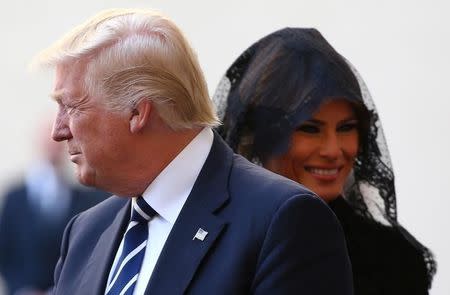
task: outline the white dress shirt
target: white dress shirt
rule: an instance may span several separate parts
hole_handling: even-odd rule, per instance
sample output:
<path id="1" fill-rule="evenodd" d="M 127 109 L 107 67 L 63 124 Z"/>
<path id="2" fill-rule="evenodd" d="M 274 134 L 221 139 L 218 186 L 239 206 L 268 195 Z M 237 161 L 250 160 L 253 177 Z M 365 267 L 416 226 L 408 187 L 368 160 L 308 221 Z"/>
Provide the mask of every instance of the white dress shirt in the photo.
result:
<path id="1" fill-rule="evenodd" d="M 143 194 L 144 199 L 158 214 L 148 222 L 148 242 L 145 250 L 145 254 L 137 282 L 133 294 L 138 295 L 144 294 L 146 288 L 163 247 L 172 228 L 183 206 L 187 199 L 211 149 L 214 135 L 210 128 L 204 128 L 169 164 L 155 179 L 147 188 Z M 117 251 L 109 276 L 108 282 L 109 284 L 114 269 L 121 254 L 123 246 L 123 239 Z M 135 198 L 131 201 L 135 203 Z"/>

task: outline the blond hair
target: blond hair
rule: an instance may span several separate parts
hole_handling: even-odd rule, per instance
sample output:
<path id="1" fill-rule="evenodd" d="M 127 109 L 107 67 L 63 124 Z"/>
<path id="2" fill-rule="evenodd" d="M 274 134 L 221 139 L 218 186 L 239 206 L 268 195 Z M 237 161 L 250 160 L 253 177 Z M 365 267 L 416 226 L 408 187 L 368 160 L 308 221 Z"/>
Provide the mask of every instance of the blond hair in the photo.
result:
<path id="1" fill-rule="evenodd" d="M 103 97 L 107 105 L 113 110 L 120 111 L 128 107 L 132 107 L 144 99 L 149 99 L 154 103 L 161 118 L 173 129 L 191 128 L 202 126 L 216 126 L 219 122 L 209 95 L 204 77 L 195 54 L 180 30 L 170 19 L 155 11 L 128 9 L 114 9 L 101 12 L 71 31 L 61 39 L 38 55 L 35 61 L 35 65 L 54 67 L 60 65 L 70 65 L 81 61 L 86 63 L 84 75 L 84 86 L 86 94 Z"/>

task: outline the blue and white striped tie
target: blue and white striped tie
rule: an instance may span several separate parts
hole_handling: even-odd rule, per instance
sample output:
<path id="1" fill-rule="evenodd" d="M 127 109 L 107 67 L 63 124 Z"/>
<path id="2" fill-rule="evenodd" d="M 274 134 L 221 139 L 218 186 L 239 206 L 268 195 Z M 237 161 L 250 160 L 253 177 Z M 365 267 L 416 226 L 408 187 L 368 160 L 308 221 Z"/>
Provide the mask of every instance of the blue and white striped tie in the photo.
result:
<path id="1" fill-rule="evenodd" d="M 133 293 L 143 260 L 147 243 L 148 233 L 148 221 L 156 215 L 156 211 L 148 205 L 142 197 L 138 197 L 134 203 L 130 222 L 124 236 L 122 252 L 119 259 L 116 264 L 111 280 L 106 289 L 105 295 L 131 295 Z"/>

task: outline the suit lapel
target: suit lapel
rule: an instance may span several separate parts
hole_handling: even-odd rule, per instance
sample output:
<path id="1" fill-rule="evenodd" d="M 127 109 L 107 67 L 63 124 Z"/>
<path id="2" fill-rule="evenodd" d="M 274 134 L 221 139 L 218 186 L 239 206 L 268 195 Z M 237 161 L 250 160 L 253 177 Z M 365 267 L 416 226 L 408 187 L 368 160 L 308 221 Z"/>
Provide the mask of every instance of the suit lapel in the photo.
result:
<path id="1" fill-rule="evenodd" d="M 163 249 L 146 290 L 145 294 L 181 294 L 186 290 L 202 260 L 226 226 L 226 221 L 214 215 L 215 211 L 224 206 L 228 196 L 227 187 L 229 171 L 231 167 L 233 153 L 215 133 L 212 148 L 191 192 L 176 221 Z M 194 239 L 199 228 L 207 232 L 202 241 L 201 235 Z"/>
<path id="2" fill-rule="evenodd" d="M 122 238 L 122 234 L 129 220 L 130 206 L 131 201 L 128 201 L 125 206 L 122 207 L 111 224 L 103 233 L 100 237 L 94 249 L 91 254 L 90 258 L 84 271 L 83 279 L 81 281 L 80 287 L 77 294 L 104 294 L 104 291 L 111 266 L 117 250 Z"/>

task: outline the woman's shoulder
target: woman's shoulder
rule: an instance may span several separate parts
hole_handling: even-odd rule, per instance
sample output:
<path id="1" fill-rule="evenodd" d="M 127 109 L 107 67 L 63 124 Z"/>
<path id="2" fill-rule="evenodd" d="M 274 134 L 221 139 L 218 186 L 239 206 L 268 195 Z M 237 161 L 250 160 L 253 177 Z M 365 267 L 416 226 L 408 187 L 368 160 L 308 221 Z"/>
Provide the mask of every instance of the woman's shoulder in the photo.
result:
<path id="1" fill-rule="evenodd" d="M 414 246 L 402 232 L 402 228 L 395 226 L 387 226 L 368 219 L 357 214 L 344 199 L 340 198 L 331 203 L 330 206 L 340 221 L 345 233 L 349 254 L 354 274 L 355 288 L 355 294 L 372 294 L 365 291 L 376 289 L 383 294 L 399 294 L 411 290 L 410 294 L 426 294 L 427 286 L 427 271 L 422 252 Z M 422 290 L 417 293 L 416 290 Z"/>

